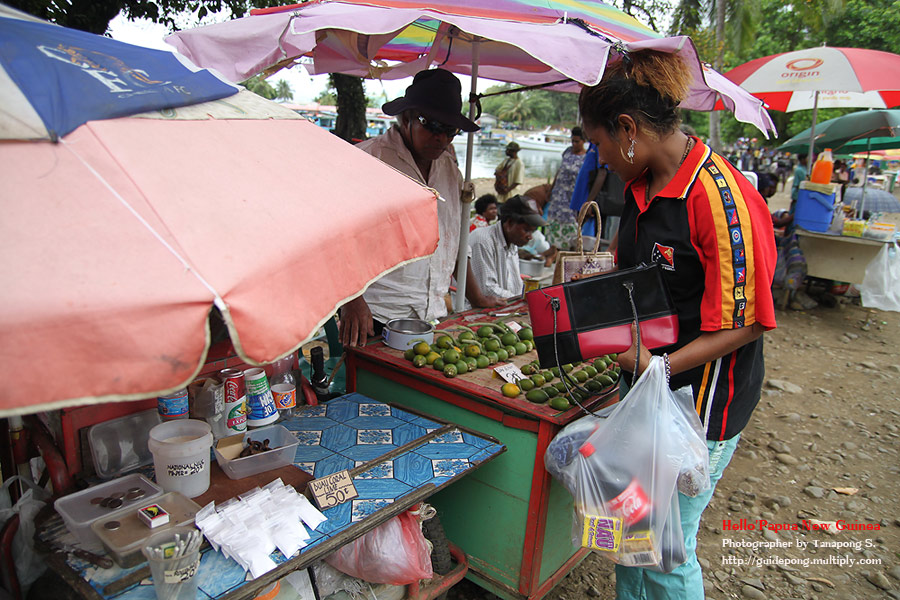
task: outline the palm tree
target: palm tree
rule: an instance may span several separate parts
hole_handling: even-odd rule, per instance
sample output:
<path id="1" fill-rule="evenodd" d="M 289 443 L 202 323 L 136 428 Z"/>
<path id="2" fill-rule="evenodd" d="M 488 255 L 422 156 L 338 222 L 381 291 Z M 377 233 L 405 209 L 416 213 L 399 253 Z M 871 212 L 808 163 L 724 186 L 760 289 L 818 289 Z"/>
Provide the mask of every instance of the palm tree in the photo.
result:
<path id="1" fill-rule="evenodd" d="M 289 83 L 285 79 L 281 79 L 276 83 L 275 89 L 276 99 L 281 100 L 293 100 L 293 91 Z"/>
<path id="2" fill-rule="evenodd" d="M 715 52 L 713 67 L 721 73 L 723 67 L 726 45 L 737 52 L 750 43 L 757 27 L 757 16 L 760 12 L 758 0 L 681 0 L 674 14 L 672 26 L 673 32 L 682 32 L 686 34 L 696 33 L 703 29 L 704 20 L 704 11 L 709 17 L 709 21 L 715 32 Z M 710 145 L 717 151 L 721 150 L 720 119 L 720 112 L 712 111 L 709 116 L 710 124 Z"/>

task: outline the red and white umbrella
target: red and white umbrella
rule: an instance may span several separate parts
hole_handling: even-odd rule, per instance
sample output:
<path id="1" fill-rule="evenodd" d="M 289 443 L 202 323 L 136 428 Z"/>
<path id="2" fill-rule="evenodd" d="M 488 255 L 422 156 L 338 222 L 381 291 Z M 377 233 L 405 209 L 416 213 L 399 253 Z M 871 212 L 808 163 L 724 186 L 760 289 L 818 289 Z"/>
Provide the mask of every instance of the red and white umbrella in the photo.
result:
<path id="1" fill-rule="evenodd" d="M 725 76 L 755 96 L 765 101 L 770 109 L 786 112 L 815 107 L 807 104 L 819 92 L 819 107 L 827 107 L 824 101 L 826 96 L 832 106 L 886 108 L 900 106 L 900 55 L 876 50 L 822 46 L 768 56 L 750 61 L 727 72 Z"/>
<path id="2" fill-rule="evenodd" d="M 891 108 L 900 105 L 900 55 L 877 50 L 821 46 L 754 59 L 725 73 L 726 77 L 766 103 L 767 108 L 785 112 L 809 109 L 814 110 L 809 156 L 811 161 L 818 107 L 865 108 Z"/>

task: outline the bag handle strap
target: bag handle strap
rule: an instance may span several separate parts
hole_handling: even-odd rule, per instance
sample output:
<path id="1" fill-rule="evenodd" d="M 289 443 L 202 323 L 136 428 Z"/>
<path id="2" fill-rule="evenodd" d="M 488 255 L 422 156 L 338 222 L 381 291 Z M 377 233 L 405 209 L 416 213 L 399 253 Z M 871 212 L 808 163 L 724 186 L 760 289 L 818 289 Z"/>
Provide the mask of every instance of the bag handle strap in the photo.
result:
<path id="1" fill-rule="evenodd" d="M 578 233 L 576 247 L 577 252 L 584 255 L 582 231 L 583 226 L 589 212 L 592 208 L 597 219 L 598 233 L 602 228 L 601 216 L 599 207 L 595 201 L 591 200 L 583 204 L 579 212 L 576 222 Z M 600 236 L 597 235 L 592 253 L 595 254 L 599 252 Z"/>
<path id="2" fill-rule="evenodd" d="M 569 393 L 569 386 L 584 393 L 589 397 L 596 395 L 583 387 L 562 368 L 558 352 L 558 313 L 561 309 L 561 303 L 559 298 L 553 297 L 542 290 L 543 295 L 548 298 L 553 317 L 553 348 L 555 361 L 568 396 L 587 415 L 595 414 L 580 403 L 577 399 Z M 635 369 L 632 375 L 631 388 L 636 384 L 639 367 L 641 344 L 641 335 L 639 319 L 633 296 L 634 289 L 633 281 L 627 280 L 622 283 L 628 295 L 636 328 L 636 337 L 637 349 Z"/>

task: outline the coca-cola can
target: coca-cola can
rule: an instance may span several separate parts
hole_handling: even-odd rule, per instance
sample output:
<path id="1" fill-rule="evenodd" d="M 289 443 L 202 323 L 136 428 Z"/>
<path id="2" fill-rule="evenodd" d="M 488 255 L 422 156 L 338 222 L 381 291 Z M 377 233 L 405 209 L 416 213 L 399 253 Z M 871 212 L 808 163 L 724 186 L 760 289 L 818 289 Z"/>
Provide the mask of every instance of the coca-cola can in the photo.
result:
<path id="1" fill-rule="evenodd" d="M 219 371 L 219 376 L 224 385 L 225 399 L 225 414 L 227 435 L 245 432 L 247 427 L 246 387 L 243 370 L 232 368 L 226 368 Z"/>

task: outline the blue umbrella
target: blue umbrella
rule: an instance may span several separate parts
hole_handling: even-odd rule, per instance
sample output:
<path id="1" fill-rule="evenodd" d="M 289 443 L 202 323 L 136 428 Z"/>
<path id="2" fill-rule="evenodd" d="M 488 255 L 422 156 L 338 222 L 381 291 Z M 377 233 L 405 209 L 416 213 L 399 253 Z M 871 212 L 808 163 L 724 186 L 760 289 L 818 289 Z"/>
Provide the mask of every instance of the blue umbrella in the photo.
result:
<path id="1" fill-rule="evenodd" d="M 859 187 L 848 187 L 845 191 L 842 199 L 844 203 L 851 206 L 864 204 L 865 208 L 871 212 L 892 213 L 900 213 L 900 201 L 891 193 L 885 190 Z"/>
<path id="2" fill-rule="evenodd" d="M 96 35 L 26 18 L 16 11 L 0 6 L 0 139 L 59 139 L 88 121 L 126 116 L 152 110 L 179 107 L 214 100 L 235 94 L 239 89 L 221 80 L 208 71 L 198 69 L 173 53 L 136 46 Z"/>

